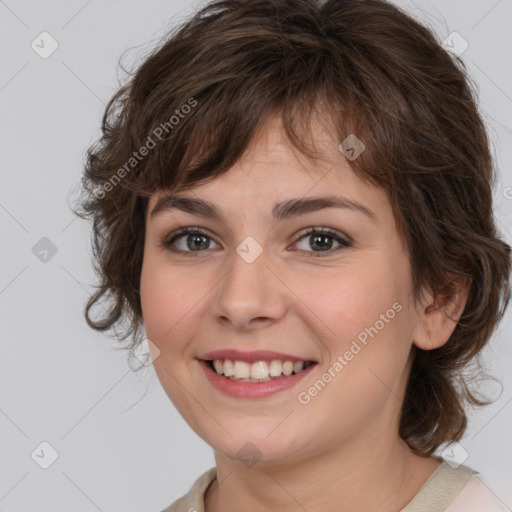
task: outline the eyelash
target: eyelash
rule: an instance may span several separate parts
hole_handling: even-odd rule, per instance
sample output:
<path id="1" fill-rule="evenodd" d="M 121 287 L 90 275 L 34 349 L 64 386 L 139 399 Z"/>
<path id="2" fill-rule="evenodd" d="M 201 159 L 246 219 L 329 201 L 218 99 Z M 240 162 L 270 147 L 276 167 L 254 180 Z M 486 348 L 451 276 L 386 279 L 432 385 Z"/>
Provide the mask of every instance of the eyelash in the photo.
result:
<path id="1" fill-rule="evenodd" d="M 341 249 L 351 247 L 352 243 L 348 240 L 341 237 L 335 232 L 322 228 L 320 229 L 312 228 L 300 236 L 295 243 L 308 236 L 316 234 L 324 235 L 332 238 L 342 245 L 337 248 L 326 251 L 309 251 L 299 250 L 297 251 L 309 257 L 324 257 L 329 256 Z M 191 234 L 202 235 L 213 240 L 209 235 L 200 228 L 194 227 L 185 227 L 176 232 L 173 233 L 161 242 L 161 246 L 170 251 L 181 254 L 188 257 L 196 257 L 197 253 L 206 252 L 204 251 L 185 251 L 173 248 L 172 245 L 176 240 L 183 236 Z"/>

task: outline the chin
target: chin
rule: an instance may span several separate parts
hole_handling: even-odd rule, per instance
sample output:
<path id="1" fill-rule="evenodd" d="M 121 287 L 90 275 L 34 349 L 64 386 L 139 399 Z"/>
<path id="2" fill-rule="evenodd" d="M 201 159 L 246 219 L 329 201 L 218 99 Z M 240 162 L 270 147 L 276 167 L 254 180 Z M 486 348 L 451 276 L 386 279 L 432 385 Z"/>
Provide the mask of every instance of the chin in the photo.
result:
<path id="1" fill-rule="evenodd" d="M 263 436 L 260 431 L 255 429 L 253 436 L 250 431 L 237 430 L 232 432 L 245 432 L 242 434 L 237 434 L 233 433 L 233 438 L 227 434 L 220 439 L 204 439 L 216 452 L 220 452 L 223 456 L 243 464 L 248 467 L 265 464 L 271 465 L 281 463 L 295 458 L 296 454 L 301 451 L 300 447 L 294 437 L 286 435 L 284 431 L 277 432 L 275 429 L 272 434 L 268 435 L 273 430 L 269 428 Z"/>

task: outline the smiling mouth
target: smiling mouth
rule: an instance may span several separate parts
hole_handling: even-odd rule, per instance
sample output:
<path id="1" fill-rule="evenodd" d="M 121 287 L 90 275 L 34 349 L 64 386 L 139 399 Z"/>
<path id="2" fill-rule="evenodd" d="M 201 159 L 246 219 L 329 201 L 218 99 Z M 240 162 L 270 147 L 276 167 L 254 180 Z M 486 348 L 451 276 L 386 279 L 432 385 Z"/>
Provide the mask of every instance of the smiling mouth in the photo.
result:
<path id="1" fill-rule="evenodd" d="M 258 383 L 281 379 L 301 373 L 309 367 L 318 363 L 311 361 L 286 361 L 278 360 L 250 362 L 225 359 L 216 359 L 214 360 L 205 360 L 206 363 L 215 373 L 233 381 Z"/>

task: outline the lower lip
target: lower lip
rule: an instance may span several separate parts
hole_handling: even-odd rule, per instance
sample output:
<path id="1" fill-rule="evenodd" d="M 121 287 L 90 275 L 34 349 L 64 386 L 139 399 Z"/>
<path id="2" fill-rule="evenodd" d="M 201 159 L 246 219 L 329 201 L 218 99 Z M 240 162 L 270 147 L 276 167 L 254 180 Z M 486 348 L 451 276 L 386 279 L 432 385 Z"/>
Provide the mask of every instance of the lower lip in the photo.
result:
<path id="1" fill-rule="evenodd" d="M 294 386 L 311 370 L 317 365 L 315 364 L 311 365 L 299 373 L 288 376 L 281 377 L 265 382 L 251 382 L 235 381 L 218 374 L 210 368 L 209 364 L 203 360 L 198 360 L 208 379 L 217 389 L 230 396 L 240 398 L 261 398 L 269 396 L 283 390 L 288 389 Z"/>

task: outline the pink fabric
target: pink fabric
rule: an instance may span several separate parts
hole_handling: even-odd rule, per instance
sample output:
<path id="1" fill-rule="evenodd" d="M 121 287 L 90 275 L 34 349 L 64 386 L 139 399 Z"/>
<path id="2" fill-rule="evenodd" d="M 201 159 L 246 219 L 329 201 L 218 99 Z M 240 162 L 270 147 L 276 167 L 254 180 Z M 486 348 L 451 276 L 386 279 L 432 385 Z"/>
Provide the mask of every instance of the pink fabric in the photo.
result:
<path id="1" fill-rule="evenodd" d="M 445 512 L 510 512 L 510 509 L 503 505 L 493 492 L 487 487 L 477 475 L 473 475 L 468 481 L 452 503 L 447 507 Z"/>

